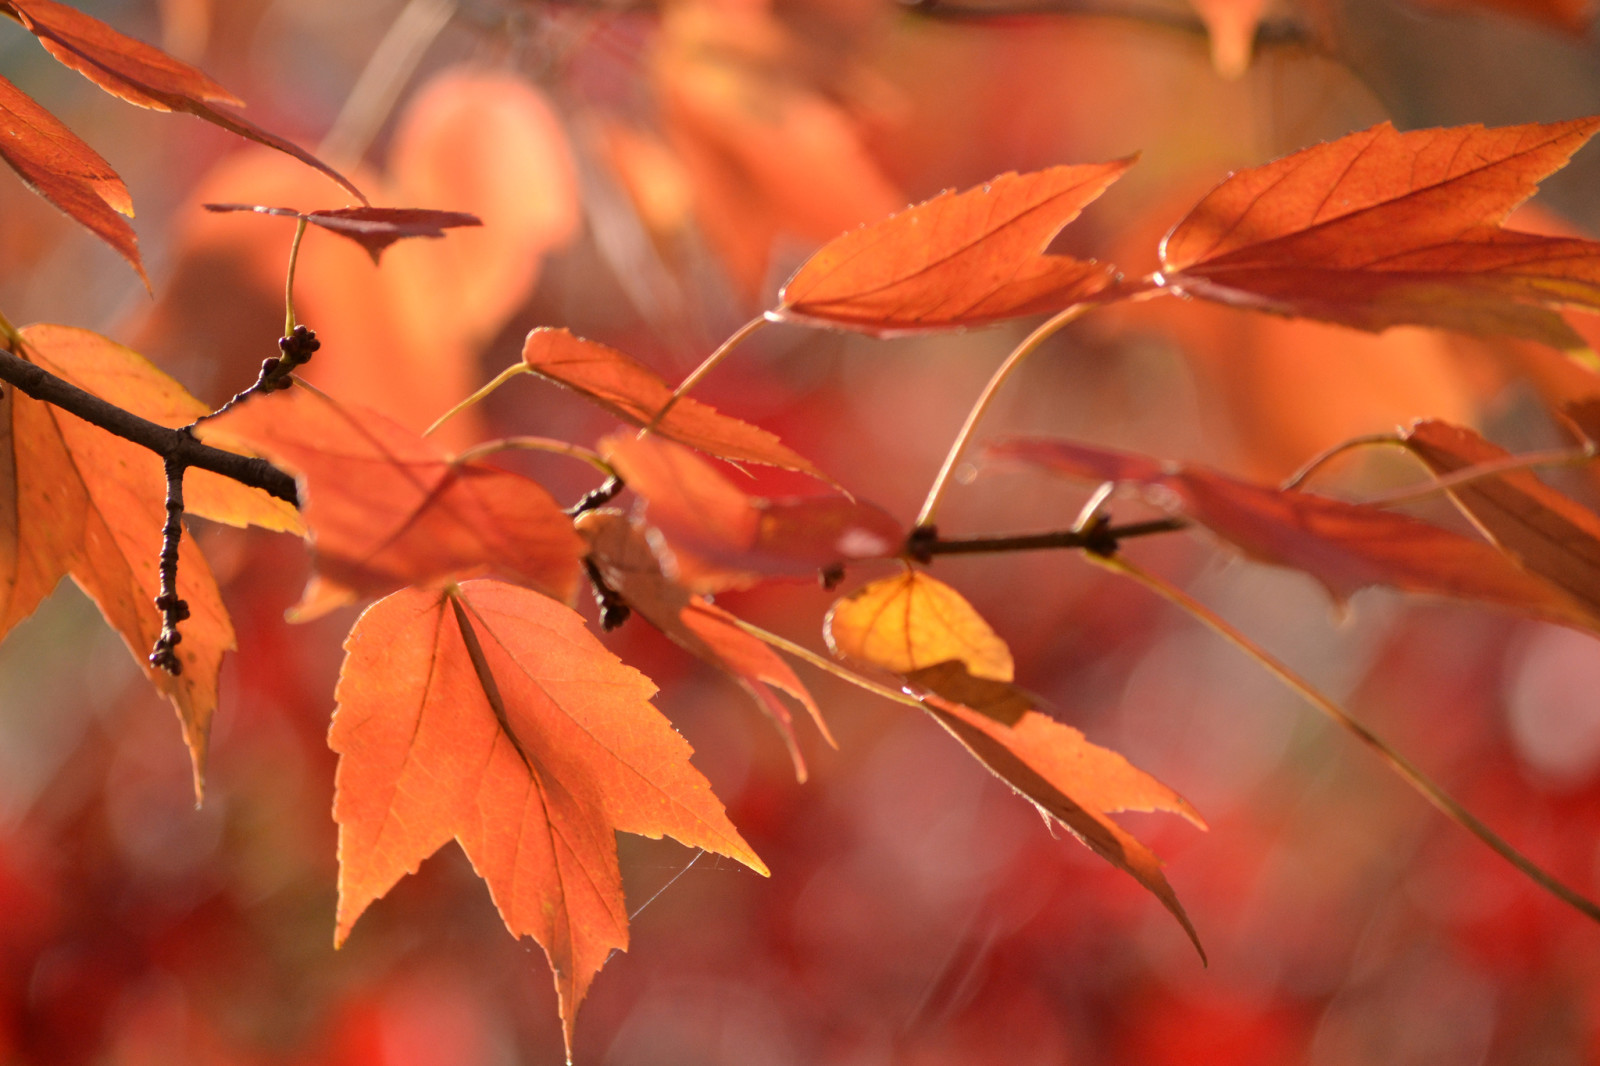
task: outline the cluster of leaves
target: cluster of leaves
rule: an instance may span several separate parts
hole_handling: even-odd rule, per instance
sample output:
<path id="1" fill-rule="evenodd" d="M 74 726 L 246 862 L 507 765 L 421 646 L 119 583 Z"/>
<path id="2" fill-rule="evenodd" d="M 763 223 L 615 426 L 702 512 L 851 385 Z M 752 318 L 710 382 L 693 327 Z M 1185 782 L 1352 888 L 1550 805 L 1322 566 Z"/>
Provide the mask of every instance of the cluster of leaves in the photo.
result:
<path id="1" fill-rule="evenodd" d="M 1133 165 L 1133 160 L 1053 167 L 946 194 L 829 241 L 790 278 L 771 309 L 733 337 L 676 390 L 628 354 L 556 329 L 533 330 L 518 362 L 468 401 L 523 373 L 557 384 L 632 428 L 591 443 L 516 436 L 451 449 L 370 407 L 289 379 L 289 350 L 225 408 L 212 411 L 131 350 L 81 329 L 4 324 L 7 438 L 1 634 L 70 573 L 137 653 L 164 647 L 147 672 L 178 708 L 200 787 L 220 664 L 234 634 L 205 560 L 164 516 L 174 511 L 305 535 L 316 567 L 298 618 L 373 599 L 349 633 L 329 743 L 340 757 L 333 814 L 339 826 L 339 942 L 368 907 L 448 840 L 460 841 L 514 936 L 533 936 L 551 959 L 569 1051 L 578 1007 L 608 956 L 629 943 L 615 833 L 667 836 L 766 872 L 651 699 L 656 686 L 605 648 L 573 605 L 587 582 L 609 629 L 634 612 L 739 684 L 779 730 L 801 781 L 807 774 L 786 693 L 831 741 L 818 704 L 776 648 L 928 713 L 988 768 L 1094 851 L 1144 884 L 1201 945 L 1156 856 L 1109 816 L 1159 810 L 1204 824 L 1179 794 L 1054 718 L 1016 679 L 1011 650 L 957 590 L 925 573 L 938 554 L 1058 546 L 1183 598 L 1120 557 L 1125 538 L 1201 527 L 1254 559 L 1311 573 L 1339 601 L 1368 584 L 1467 600 L 1589 631 L 1600 629 L 1600 516 L 1534 477 L 1530 465 L 1593 459 L 1597 419 L 1592 403 L 1569 410 L 1576 443 L 1554 455 L 1511 456 L 1467 428 L 1429 420 L 1383 441 L 1407 449 L 1487 536 L 1487 543 L 1392 510 L 1395 499 L 1352 502 L 1212 471 L 1067 440 L 1006 439 L 986 456 L 1107 486 L 1071 530 L 968 541 L 941 538 L 933 517 L 992 394 L 1043 340 L 1096 306 L 1180 297 L 1375 331 L 1408 324 L 1582 348 L 1562 308 L 1600 309 L 1600 242 L 1509 230 L 1507 216 L 1600 128 L 1600 121 L 1397 131 L 1386 124 L 1231 175 L 1181 217 L 1161 244 L 1159 271 L 1129 279 L 1109 264 L 1047 252 L 1056 236 Z M 773 435 L 684 394 L 764 321 L 784 321 L 880 336 L 972 328 L 1032 314 L 1051 316 L 1011 353 L 979 400 L 914 522 L 855 497 Z M 198 72 L 50 0 L 4 5 L 57 56 L 133 103 L 193 113 L 330 170 L 301 151 L 212 105 L 228 98 Z M 104 208 L 126 208 L 126 190 L 97 156 L 24 96 L 0 82 L 8 162 L 41 192 L 140 267 L 130 228 Z M 780 578 L 843 579 L 859 565 L 890 560 L 897 571 L 843 594 L 822 625 L 834 662 L 759 629 L 712 603 L 714 594 Z M 359 206 L 315 210 L 223 203 L 212 208 L 294 217 L 356 241 L 375 261 L 393 241 L 477 223 L 465 213 Z M 536 481 L 489 461 L 508 448 L 553 452 L 590 464 L 604 481 L 570 509 Z M 769 465 L 815 478 L 819 492 L 782 498 L 745 493 L 716 462 Z M 1119 491 L 1166 512 L 1153 522 L 1119 527 L 1108 516 Z M 1401 763 L 1428 796 L 1527 869 L 1525 861 Z M 65 385 L 110 402 L 135 421 L 119 425 L 59 390 Z M 216 450 L 266 459 L 274 469 L 219 474 Z M 1530 868 L 1545 884 L 1593 915 L 1594 906 Z M 626 487 L 638 500 L 630 513 L 604 506 Z"/>

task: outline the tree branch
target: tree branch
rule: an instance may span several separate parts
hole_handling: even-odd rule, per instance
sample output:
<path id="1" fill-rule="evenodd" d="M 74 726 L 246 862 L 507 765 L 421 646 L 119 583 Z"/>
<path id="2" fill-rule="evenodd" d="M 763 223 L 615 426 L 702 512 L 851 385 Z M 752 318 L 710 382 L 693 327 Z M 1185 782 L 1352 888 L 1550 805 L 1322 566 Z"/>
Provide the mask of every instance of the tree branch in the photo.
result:
<path id="1" fill-rule="evenodd" d="M 261 458 L 245 456 L 203 444 L 185 432 L 144 419 L 78 387 L 11 352 L 0 348 L 0 378 L 34 399 L 56 406 L 94 425 L 146 449 L 168 461 L 209 471 L 255 488 L 299 506 L 295 478 Z"/>
<path id="2" fill-rule="evenodd" d="M 1017 551 L 1057 549 L 1083 549 L 1099 554 L 1112 554 L 1122 539 L 1183 530 L 1191 524 L 1185 519 L 1174 517 L 1119 526 L 1095 523 L 1084 528 L 1032 534 L 950 539 L 939 537 L 935 527 L 921 527 L 913 532 L 907 543 L 907 556 L 925 564 L 938 555 L 1001 553 Z"/>

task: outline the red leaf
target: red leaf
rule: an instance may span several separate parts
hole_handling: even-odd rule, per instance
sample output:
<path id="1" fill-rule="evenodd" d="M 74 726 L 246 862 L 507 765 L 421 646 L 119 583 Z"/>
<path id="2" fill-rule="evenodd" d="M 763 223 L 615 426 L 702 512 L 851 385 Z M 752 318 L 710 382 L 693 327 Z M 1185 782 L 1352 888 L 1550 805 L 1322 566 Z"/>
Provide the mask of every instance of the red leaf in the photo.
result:
<path id="1" fill-rule="evenodd" d="M 297 611 L 300 618 L 310 618 L 341 605 L 407 585 L 420 585 L 489 572 L 515 580 L 565 601 L 575 593 L 584 544 L 557 503 L 535 481 L 477 461 L 457 463 L 431 441 L 362 408 L 347 406 L 303 387 L 265 397 L 257 397 L 198 428 L 203 440 L 225 446 L 240 444 L 301 476 L 303 506 L 315 550 L 317 574 Z"/>
<path id="2" fill-rule="evenodd" d="M 1600 616 L 1600 515 L 1549 487 L 1530 471 L 1516 471 L 1472 481 L 1447 490 L 1489 538 L 1527 570 L 1544 577 Z M 1443 474 L 1507 458 L 1510 454 L 1468 429 L 1433 420 L 1415 424 L 1404 436 L 1408 448 L 1436 473 Z"/>
<path id="3" fill-rule="evenodd" d="M 608 437 L 599 446 L 630 488 L 648 501 L 647 521 L 664 535 L 677 569 L 667 572 L 693 589 L 708 590 L 749 585 L 766 577 L 813 577 L 820 571 L 853 560 L 890 557 L 898 553 L 906 538 L 902 525 L 876 505 L 839 496 L 814 496 L 771 499 L 747 496 L 691 450 L 653 436 L 639 439 L 627 434 Z"/>
<path id="4" fill-rule="evenodd" d="M 995 443 L 987 449 L 990 455 L 1028 462 L 1080 478 L 1136 483 L 1158 506 L 1187 516 L 1260 561 L 1301 570 L 1316 578 L 1340 602 L 1367 585 L 1389 585 L 1403 590 L 1475 600 L 1577 627 L 1600 629 L 1600 617 L 1542 578 L 1525 572 L 1493 547 L 1401 514 L 1297 491 L 1286 491 L 1239 481 L 1203 467 L 1165 462 L 1127 453 L 1057 440 L 1015 439 Z"/>
<path id="5" fill-rule="evenodd" d="M 339 758 L 334 816 L 340 828 L 338 944 L 368 907 L 450 839 L 457 840 L 486 884 L 510 932 L 537 940 L 552 964 L 569 1055 L 576 1010 L 612 950 L 627 948 L 628 930 L 614 832 L 672 838 L 733 858 L 764 875 L 768 870 L 735 830 L 704 778 L 689 764 L 690 747 L 649 702 L 656 686 L 603 648 L 573 610 L 528 590 L 476 580 L 451 591 L 402 590 L 367 609 L 349 635 L 328 742 Z"/>
<path id="6" fill-rule="evenodd" d="M 1484 334 L 1508 333 L 1568 348 L 1584 345 L 1553 308 L 1564 304 L 1600 310 L 1600 243 L 1502 229 L 1503 220 L 1600 127 L 1600 117 L 1486 130 L 1478 125 L 1397 133 L 1388 123 L 1232 175 L 1202 200 L 1162 243 L 1162 282 L 1177 292 L 1247 307 L 1319 319 L 1373 331 L 1407 323 Z"/>
<path id="7" fill-rule="evenodd" d="M 132 265 L 148 288 L 134 230 L 121 216 L 134 213 L 127 189 L 110 165 L 57 119 L 8 81 L 0 77 L 0 158 L 4 159 L 32 189 L 106 242 Z"/>
<path id="8" fill-rule="evenodd" d="M 650 369 L 622 353 L 601 344 L 575 337 L 566 330 L 542 327 L 529 332 L 523 348 L 523 361 L 538 375 L 571 389 L 627 422 L 642 427 L 650 423 L 672 395 L 672 390 Z M 723 414 L 689 396 L 679 399 L 651 432 L 733 462 L 754 462 L 800 471 L 823 480 L 831 480 L 809 462 L 783 445 L 776 436 L 741 420 Z"/>
<path id="9" fill-rule="evenodd" d="M 1131 158 L 1103 164 L 1057 167 L 1022 175 L 1009 173 L 958 195 L 950 192 L 833 240 L 803 265 L 780 292 L 780 311 L 787 318 L 810 319 L 875 334 L 981 325 L 1017 316 L 1062 310 L 1108 287 L 1115 273 L 1109 266 L 1044 253 L 1054 236 L 1133 164 Z"/>
<path id="10" fill-rule="evenodd" d="M 790 667 L 765 644 L 736 626 L 730 615 L 667 579 L 642 530 L 617 511 L 597 510 L 582 515 L 575 524 L 591 546 L 590 558 L 608 585 L 636 612 L 690 653 L 731 675 L 773 722 L 790 752 L 798 781 L 804 782 L 808 776 L 789 711 L 768 686 L 786 692 L 806 709 L 824 738 L 834 743 L 816 703 Z"/>
<path id="11" fill-rule="evenodd" d="M 351 239 L 365 249 L 376 265 L 384 249 L 399 240 L 411 237 L 442 238 L 448 228 L 482 226 L 482 221 L 470 213 L 414 208 L 383 208 L 369 207 L 330 209 L 302 212 L 289 208 L 231 203 L 208 203 L 201 206 L 213 213 L 246 212 L 302 219 Z"/>
<path id="12" fill-rule="evenodd" d="M 243 106 L 243 102 L 199 70 L 156 49 L 120 33 L 99 20 L 55 0 L 0 0 L 0 12 L 13 14 L 58 61 L 84 75 L 106 91 L 136 105 L 157 110 L 187 112 L 237 134 L 283 152 L 320 171 L 365 203 L 365 196 L 349 180 L 305 150 L 237 116 L 211 106 L 216 103 Z"/>

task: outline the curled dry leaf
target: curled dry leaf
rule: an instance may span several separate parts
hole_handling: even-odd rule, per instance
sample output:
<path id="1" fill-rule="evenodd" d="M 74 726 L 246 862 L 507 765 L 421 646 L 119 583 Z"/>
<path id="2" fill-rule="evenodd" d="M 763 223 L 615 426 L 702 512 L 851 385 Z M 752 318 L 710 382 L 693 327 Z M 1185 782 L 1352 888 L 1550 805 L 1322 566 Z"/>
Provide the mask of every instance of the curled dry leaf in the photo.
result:
<path id="1" fill-rule="evenodd" d="M 377 265 L 383 251 L 399 240 L 415 237 L 438 239 L 444 237 L 448 228 L 482 226 L 482 221 L 470 213 L 414 208 L 389 208 L 367 207 L 330 209 L 301 212 L 291 208 L 232 203 L 209 203 L 202 205 L 206 210 L 218 213 L 247 212 L 300 219 L 346 237 L 360 245 Z"/>
<path id="2" fill-rule="evenodd" d="M 99 20 L 55 0 L 0 0 L 0 12 L 16 17 L 58 61 L 84 75 L 105 91 L 136 105 L 157 110 L 187 112 L 238 135 L 281 151 L 320 171 L 365 203 L 365 196 L 349 180 L 305 150 L 215 105 L 243 106 L 243 102 L 198 69 L 115 30 Z"/>
<path id="3" fill-rule="evenodd" d="M 148 287 L 134 231 L 122 216 L 134 214 L 126 186 L 107 162 L 42 107 L 4 78 L 0 78 L 0 155 L 32 189 L 111 246 L 133 266 Z"/>
<path id="4" fill-rule="evenodd" d="M 1460 507 L 1494 543 L 1529 571 L 1548 579 L 1600 617 L 1600 515 L 1545 484 L 1533 472 L 1522 469 L 1471 481 L 1447 490 Z M 1412 426 L 1403 436 L 1407 448 L 1438 475 L 1508 458 L 1510 454 L 1467 428 L 1436 421 L 1423 421 Z"/>
<path id="5" fill-rule="evenodd" d="M 1488 335 L 1511 334 L 1566 348 L 1584 347 L 1581 339 L 1554 309 L 1565 304 L 1600 310 L 1600 243 L 1503 229 L 1504 219 L 1600 128 L 1600 117 L 1489 129 L 1478 125 L 1399 132 L 1387 123 L 1233 174 L 1202 200 L 1162 243 L 1160 281 L 1174 291 L 1229 304 L 1328 321 L 1371 331 L 1410 323 Z"/>
<path id="6" fill-rule="evenodd" d="M 339 756 L 334 814 L 339 827 L 339 900 L 336 942 L 342 942 L 363 912 L 452 837 L 458 841 L 487 886 L 509 931 L 536 939 L 552 964 L 569 1058 L 576 1012 L 595 976 L 613 950 L 628 948 L 628 927 L 614 834 L 669 835 L 687 845 L 726 855 L 765 875 L 768 870 L 733 827 L 705 779 L 689 763 L 691 748 L 649 701 L 656 686 L 604 648 L 573 610 L 536 593 L 491 581 L 472 581 L 452 590 L 405 589 L 375 604 L 360 617 L 348 637 L 328 743 Z"/>
<path id="7" fill-rule="evenodd" d="M 808 775 L 789 710 L 771 689 L 784 691 L 807 710 L 822 736 L 837 747 L 813 698 L 788 665 L 768 645 L 736 626 L 729 614 L 666 578 L 642 531 L 623 514 L 610 510 L 597 510 L 581 515 L 575 526 L 590 544 L 590 557 L 608 586 L 622 597 L 632 609 L 690 653 L 729 674 L 775 724 L 792 758 L 797 779 L 803 783 Z"/>
<path id="8" fill-rule="evenodd" d="M 584 545 L 559 505 L 535 481 L 481 462 L 456 462 L 435 443 L 364 408 L 345 405 L 302 386 L 249 401 L 198 428 L 204 441 L 226 447 L 241 445 L 297 474 L 317 572 L 295 612 L 301 620 L 394 588 L 491 573 L 514 580 L 564 601 L 575 595 Z"/>
<path id="9" fill-rule="evenodd" d="M 960 194 L 948 192 L 879 222 L 837 237 L 808 260 L 781 290 L 779 315 L 877 334 L 983 325 L 1012 317 L 1063 310 L 1108 288 L 1115 272 L 1107 265 L 1044 253 L 1054 236 L 1133 164 L 1132 158 L 1101 164 L 1056 167 L 1022 175 L 1009 173 Z"/>
<path id="10" fill-rule="evenodd" d="M 575 337 L 565 329 L 543 327 L 530 331 L 523 348 L 523 361 L 534 373 L 574 391 L 635 426 L 647 426 L 672 397 L 672 391 L 654 371 L 626 355 L 599 343 Z M 823 480 L 832 481 L 811 463 L 783 445 L 775 435 L 686 396 L 678 400 L 651 432 L 733 462 L 753 462 L 799 471 Z"/>
<path id="11" fill-rule="evenodd" d="M 1574 627 L 1600 630 L 1600 614 L 1537 574 L 1527 573 L 1495 547 L 1401 514 L 1293 490 L 1254 485 L 1196 465 L 1184 465 L 1068 441 L 1018 438 L 996 442 L 986 448 L 990 456 L 1021 461 L 1080 478 L 1134 483 L 1155 504 L 1197 522 L 1259 561 L 1301 570 L 1316 578 L 1340 602 L 1367 585 L 1386 585 L 1403 590 L 1477 601 Z"/>
<path id="12" fill-rule="evenodd" d="M 649 503 L 645 521 L 665 538 L 670 576 L 698 592 L 745 586 L 770 577 L 815 577 L 818 572 L 854 561 L 895 556 L 904 544 L 905 532 L 899 522 L 876 505 L 838 495 L 779 498 L 748 497 L 695 452 L 659 437 L 618 434 L 601 441 L 600 450 L 629 486 Z"/>
<path id="13" fill-rule="evenodd" d="M 1014 665 L 1010 649 L 958 591 L 922 572 L 910 569 L 900 574 L 873 582 L 834 603 L 825 620 L 823 632 L 834 653 L 903 675 L 954 660 L 962 664 L 971 677 L 1001 682 L 1013 681 Z"/>
<path id="14" fill-rule="evenodd" d="M 162 548 L 166 483 L 162 459 L 150 452 L 9 387 L 0 398 L 0 466 L 7 474 L 0 482 L 0 636 L 33 611 L 68 572 L 120 634 L 152 683 L 174 703 L 192 759 L 197 798 L 203 785 L 207 741 L 223 652 L 234 648 L 234 633 L 213 577 L 192 537 L 180 541 L 177 592 L 190 608 L 176 650 L 182 671 L 175 676 L 149 666 L 147 656 L 163 625 L 153 602 L 159 591 L 158 558 Z M 87 330 L 37 324 L 22 330 L 24 355 L 43 368 L 134 413 L 171 426 L 183 425 L 205 407 L 135 353 Z M 238 519 L 253 513 L 269 519 L 274 508 L 252 511 L 252 491 L 219 478 L 209 482 L 193 472 L 196 505 Z"/>

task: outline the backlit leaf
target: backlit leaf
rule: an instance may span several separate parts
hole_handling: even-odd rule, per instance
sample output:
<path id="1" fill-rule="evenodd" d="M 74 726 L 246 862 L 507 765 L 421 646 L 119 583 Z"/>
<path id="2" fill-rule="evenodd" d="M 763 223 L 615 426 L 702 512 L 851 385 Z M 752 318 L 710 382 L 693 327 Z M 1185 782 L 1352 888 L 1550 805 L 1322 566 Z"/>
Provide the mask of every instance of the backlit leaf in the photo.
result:
<path id="1" fill-rule="evenodd" d="M 237 134 L 283 152 L 324 173 L 362 201 L 366 198 L 351 182 L 310 153 L 240 117 L 218 108 L 217 104 L 242 106 L 242 101 L 194 67 L 115 30 L 99 20 L 55 0 L 0 0 L 0 12 L 16 17 L 58 61 L 84 75 L 107 92 L 136 105 L 157 110 L 187 112 Z"/>
<path id="2" fill-rule="evenodd" d="M 8 81 L 0 77 L 0 156 L 13 168 L 28 186 L 103 240 L 130 262 L 148 287 L 133 228 L 120 216 L 133 214 L 127 189 L 109 164 L 54 117 Z"/>
<path id="3" fill-rule="evenodd" d="M 369 253 L 374 263 L 378 263 L 382 252 L 393 243 L 409 237 L 442 238 L 448 228 L 482 226 L 481 220 L 469 213 L 415 208 L 388 208 L 368 207 L 329 209 L 301 212 L 291 208 L 231 203 L 209 203 L 203 205 L 207 211 L 223 213 L 244 211 L 267 215 L 299 218 L 353 240 Z"/>
<path id="4" fill-rule="evenodd" d="M 1600 310 L 1600 242 L 1519 232 L 1501 227 L 1508 214 L 1536 191 L 1538 182 L 1558 168 L 1600 127 L 1600 118 L 1489 129 L 1475 125 L 1398 133 L 1387 123 L 1234 174 L 1204 198 L 1162 243 L 1162 280 L 1174 291 L 1236 305 L 1314 318 L 1373 331 L 1407 323 L 1483 334 L 1512 334 L 1567 348 L 1583 347 L 1581 340 L 1554 309 L 1565 304 Z"/>
<path id="5" fill-rule="evenodd" d="M 1447 490 L 1485 534 L 1527 570 L 1542 576 L 1600 615 L 1600 515 L 1543 483 L 1532 471 L 1523 470 L 1477 479 Z M 1510 454 L 1467 428 L 1436 421 L 1424 421 L 1412 426 L 1405 436 L 1406 446 L 1436 473 L 1443 474 L 1507 458 Z"/>
<path id="6" fill-rule="evenodd" d="M 606 582 L 634 610 L 688 652 L 731 675 L 775 725 L 789 750 L 798 781 L 806 781 L 807 773 L 789 710 L 770 689 L 777 687 L 805 707 L 819 731 L 830 744 L 834 743 L 817 705 L 791 668 L 766 644 L 737 627 L 727 613 L 666 578 L 642 531 L 619 512 L 599 509 L 582 515 L 575 525 L 591 546 L 590 558 Z"/>
<path id="7" fill-rule="evenodd" d="M 0 422 L 0 635 L 32 612 L 63 576 L 69 573 L 121 635 L 153 684 L 174 703 L 192 757 L 197 797 L 203 781 L 207 738 L 217 699 L 217 680 L 223 652 L 234 647 L 234 631 L 206 562 L 189 535 L 181 540 L 177 591 L 190 608 L 176 652 L 182 668 L 177 677 L 151 667 L 146 659 L 163 626 L 153 602 L 159 591 L 158 561 L 165 518 L 165 472 L 159 456 L 9 387 L 0 402 L 5 415 Z M 160 418 L 161 408 L 186 394 L 133 353 L 87 331 L 49 324 L 22 329 L 25 356 L 50 372 L 147 417 Z"/>
<path id="8" fill-rule="evenodd" d="M 1014 667 L 1010 650 L 972 606 L 956 590 L 920 571 L 908 569 L 902 574 L 876 581 L 837 601 L 826 616 L 825 634 L 831 649 L 842 656 L 904 674 L 953 660 L 960 662 L 973 677 L 1002 682 L 1013 681 Z"/>
<path id="9" fill-rule="evenodd" d="M 1056 167 L 1023 175 L 1009 173 L 960 194 L 948 192 L 886 219 L 838 237 L 810 258 L 779 293 L 782 315 L 876 334 L 981 325 L 1012 317 L 1062 310 L 1107 288 L 1115 274 L 1109 266 L 1044 252 L 1056 234 L 1132 165 L 1132 158 L 1103 164 Z"/>
<path id="10" fill-rule="evenodd" d="M 1314 577 L 1340 602 L 1367 585 L 1387 585 L 1404 590 L 1474 600 L 1577 627 L 1600 629 L 1600 615 L 1543 578 L 1523 571 L 1495 547 L 1401 514 L 1299 491 L 1286 491 L 1240 481 L 1200 466 L 1163 462 L 1142 456 L 1060 440 L 1010 439 L 988 446 L 989 455 L 1027 462 L 1079 478 L 1135 483 L 1152 503 L 1194 520 L 1257 560 L 1304 571 Z"/>
<path id="11" fill-rule="evenodd" d="M 575 1015 L 595 975 L 614 949 L 627 949 L 628 931 L 614 832 L 673 837 L 685 844 L 729 856 L 765 875 L 768 870 L 740 837 L 703 777 L 689 764 L 690 747 L 649 702 L 656 686 L 604 649 L 573 610 L 530 591 L 490 581 L 473 581 L 451 591 L 405 589 L 368 608 L 349 634 L 328 743 L 339 755 L 334 816 L 339 827 L 338 943 L 367 908 L 450 839 L 458 841 L 487 886 L 509 931 L 538 941 L 552 963 L 569 1057 Z"/>
<path id="12" fill-rule="evenodd" d="M 298 611 L 299 618 L 312 618 L 335 607 L 401 587 L 493 572 L 565 601 L 574 596 L 584 545 L 558 504 L 533 480 L 477 461 L 457 463 L 436 443 L 361 407 L 343 405 L 329 397 L 302 387 L 251 400 L 199 428 L 203 440 L 223 446 L 241 445 L 296 473 L 302 481 L 302 503 L 314 548 L 317 574 Z"/>
<path id="13" fill-rule="evenodd" d="M 1197 933 L 1161 870 L 1160 859 L 1106 815 L 1121 811 L 1164 811 L 1179 814 L 1202 830 L 1206 826 L 1192 806 L 1174 791 L 1136 768 L 1118 753 L 1089 743 L 1080 732 L 1031 710 L 1010 726 L 932 693 L 921 696 L 927 710 L 990 770 L 1107 861 L 1130 874 L 1157 897 L 1182 926 L 1204 961 L 1205 954 Z"/>
<path id="14" fill-rule="evenodd" d="M 840 495 L 775 498 L 749 497 L 693 451 L 657 437 L 620 434 L 603 439 L 599 448 L 631 488 L 648 502 L 646 521 L 664 536 L 675 565 L 667 568 L 674 578 L 699 591 L 746 586 L 767 577 L 815 577 L 818 572 L 854 560 L 891 557 L 899 552 L 906 536 L 899 522 L 875 505 Z"/>

